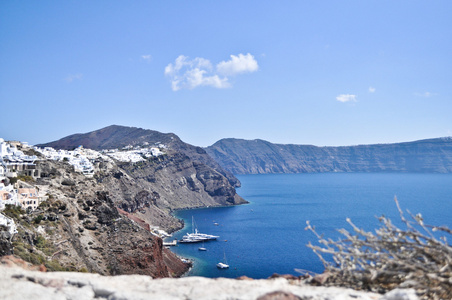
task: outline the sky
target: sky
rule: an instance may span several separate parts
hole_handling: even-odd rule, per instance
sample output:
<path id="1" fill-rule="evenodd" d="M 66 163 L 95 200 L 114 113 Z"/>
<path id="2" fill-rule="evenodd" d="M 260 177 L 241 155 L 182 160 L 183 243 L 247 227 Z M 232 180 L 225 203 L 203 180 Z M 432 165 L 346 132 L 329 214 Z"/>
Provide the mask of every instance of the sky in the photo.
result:
<path id="1" fill-rule="evenodd" d="M 395 1 L 391 0 L 365 1 L 294 1 L 176 1 L 70 1 L 12 1 L 0 1 L 0 137 L 9 140 L 19 140 L 35 144 L 53 141 L 71 134 L 89 132 L 114 124 L 175 133 L 185 142 L 199 146 L 208 146 L 223 138 L 262 139 L 275 143 L 329 146 L 404 142 L 452 135 L 452 1 Z"/>

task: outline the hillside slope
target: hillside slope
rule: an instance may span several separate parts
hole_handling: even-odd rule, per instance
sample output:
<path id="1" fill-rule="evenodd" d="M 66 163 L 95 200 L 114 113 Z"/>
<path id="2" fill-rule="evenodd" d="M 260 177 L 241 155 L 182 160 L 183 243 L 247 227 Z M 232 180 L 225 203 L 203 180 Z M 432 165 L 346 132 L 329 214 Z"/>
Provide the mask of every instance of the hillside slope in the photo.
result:
<path id="1" fill-rule="evenodd" d="M 106 179 L 115 176 L 120 169 L 113 165 L 102 169 L 102 177 L 90 178 L 76 172 L 68 163 L 44 160 L 37 163 L 44 176 L 33 183 L 38 189 L 46 191 L 48 199 L 40 204 L 37 210 L 26 213 L 17 207 L 8 207 L 3 213 L 14 219 L 19 232 L 12 237 L 0 235 L 0 239 L 6 246 L 3 250 L 4 254 L 13 254 L 33 264 L 44 264 L 50 270 L 86 271 L 109 275 L 126 274 L 141 274 L 156 277 L 181 276 L 189 267 L 167 249 L 163 248 L 162 239 L 151 234 L 149 228 L 124 216 L 117 208 L 128 202 L 122 195 L 117 193 Z M 162 212 L 159 219 L 155 218 L 151 224 L 162 223 L 174 228 L 179 228 L 183 225 L 177 220 L 168 215 L 154 203 L 149 203 L 146 210 Z M 131 191 L 137 190 L 137 183 L 130 179 L 129 184 Z"/>
<path id="2" fill-rule="evenodd" d="M 99 157 L 94 160 L 94 176 L 87 177 L 77 172 L 68 162 L 48 160 L 38 153 L 37 167 L 42 175 L 35 182 L 32 178 L 30 183 L 45 192 L 49 199 L 41 204 L 36 210 L 27 214 L 17 208 L 9 208 L 6 212 L 18 225 L 19 233 L 10 238 L 0 229 L 0 255 L 13 254 L 35 264 L 43 263 L 51 270 L 81 270 L 111 275 L 122 274 L 142 274 L 154 277 L 176 277 L 181 275 L 190 267 L 162 245 L 162 239 L 153 234 L 153 229 L 161 229 L 170 233 L 183 227 L 183 222 L 172 216 L 173 210 L 219 206 L 227 206 L 246 203 L 236 192 L 235 188 L 240 182 L 230 173 L 221 168 L 203 149 L 184 143 L 175 135 L 128 127 L 111 126 L 91 133 L 71 136 L 55 142 L 40 145 L 66 149 L 72 149 L 81 145 L 99 150 L 103 148 L 121 148 L 125 146 L 159 146 L 164 153 L 157 156 L 142 156 L 143 160 L 132 163 Z"/>
<path id="3" fill-rule="evenodd" d="M 130 145 L 132 146 L 155 145 L 163 144 L 169 149 L 175 152 L 180 152 L 186 155 L 192 160 L 205 165 L 215 170 L 228 179 L 231 185 L 235 187 L 240 187 L 240 182 L 231 173 L 225 170 L 213 159 L 209 156 L 203 148 L 191 145 L 184 142 L 176 135 L 172 133 L 162 133 L 157 131 L 133 127 L 112 125 L 101 129 L 86 133 L 79 133 L 68 136 L 56 141 L 40 144 L 36 146 L 41 147 L 51 147 L 57 149 L 71 150 L 81 145 L 87 148 L 95 150 L 110 149 L 116 149 L 125 147 Z"/>
<path id="4" fill-rule="evenodd" d="M 234 174 L 296 173 L 323 172 L 421 172 L 448 173 L 452 172 L 452 138 L 439 138 L 403 143 L 366 145 L 335 147 L 320 147 L 309 145 L 275 144 L 262 140 L 222 139 L 206 149 L 207 153 L 211 156 L 224 168 Z"/>

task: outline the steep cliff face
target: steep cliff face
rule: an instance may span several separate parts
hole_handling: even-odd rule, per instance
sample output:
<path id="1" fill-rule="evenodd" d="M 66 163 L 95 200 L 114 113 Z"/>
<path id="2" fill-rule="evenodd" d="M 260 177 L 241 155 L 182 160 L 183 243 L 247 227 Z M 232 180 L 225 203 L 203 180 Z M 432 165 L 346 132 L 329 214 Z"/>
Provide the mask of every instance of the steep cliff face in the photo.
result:
<path id="1" fill-rule="evenodd" d="M 34 183 L 38 188 L 46 190 L 49 199 L 41 204 L 39 209 L 29 214 L 21 212 L 15 215 L 19 233 L 13 237 L 14 255 L 36 264 L 44 263 L 50 270 L 85 270 L 102 274 L 114 275 L 121 274 L 138 274 L 149 275 L 155 278 L 177 276 L 183 274 L 189 267 L 168 250 L 163 248 L 162 240 L 134 222 L 118 213 L 116 198 L 110 196 L 115 192 L 107 185 L 95 178 L 89 178 L 73 171 L 71 166 L 63 162 L 41 161 L 39 167 L 45 176 Z M 109 171 L 116 171 L 115 167 L 110 166 Z M 109 176 L 113 175 L 104 174 L 105 178 Z"/>
<path id="2" fill-rule="evenodd" d="M 249 140 L 227 139 L 221 140 L 206 149 L 207 153 L 213 157 L 225 169 L 235 174 L 293 173 L 320 172 L 424 172 L 447 173 L 452 172 L 452 138 L 439 138 L 405 143 L 368 145 L 337 147 L 319 147 L 308 145 L 292 145 L 274 144 L 261 140 Z"/>
<path id="3" fill-rule="evenodd" d="M 158 226 L 170 232 L 177 230 L 183 226 L 180 221 L 169 215 L 174 210 L 210 206 L 221 206 L 241 204 L 246 203 L 236 192 L 223 175 L 203 164 L 195 163 L 187 156 L 182 153 L 175 152 L 170 154 L 150 159 L 144 162 L 131 164 L 123 163 L 117 165 L 101 166 L 102 170 L 96 177 L 109 190 L 109 194 L 115 205 L 128 212 L 133 213 L 153 226 Z"/>

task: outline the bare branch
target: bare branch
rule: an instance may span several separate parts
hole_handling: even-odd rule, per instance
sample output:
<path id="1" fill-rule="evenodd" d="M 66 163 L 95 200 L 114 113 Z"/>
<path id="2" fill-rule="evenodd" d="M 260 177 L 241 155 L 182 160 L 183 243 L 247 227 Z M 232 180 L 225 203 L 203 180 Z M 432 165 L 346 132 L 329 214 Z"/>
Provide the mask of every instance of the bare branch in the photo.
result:
<path id="1" fill-rule="evenodd" d="M 319 257 L 329 274 L 323 284 L 328 285 L 340 285 L 360 289 L 368 289 L 380 292 L 399 287 L 414 287 L 422 299 L 452 299 L 452 248 L 447 242 L 446 236 L 437 237 L 431 232 L 439 232 L 451 235 L 452 230 L 444 226 L 439 227 L 425 224 L 421 214 L 414 215 L 408 212 L 412 220 L 407 220 L 396 197 L 394 198 L 401 220 L 407 229 L 400 229 L 393 224 L 390 219 L 384 216 L 379 218 L 381 225 L 374 233 L 365 231 L 354 224 L 350 219 L 346 220 L 353 229 L 353 234 L 343 228 L 337 231 L 344 237 L 336 241 L 324 239 L 308 221 L 306 229 L 312 231 L 318 239 L 320 246 L 309 243 L 308 247 Z M 322 254 L 332 255 L 333 262 L 329 261 L 322 256 Z"/>

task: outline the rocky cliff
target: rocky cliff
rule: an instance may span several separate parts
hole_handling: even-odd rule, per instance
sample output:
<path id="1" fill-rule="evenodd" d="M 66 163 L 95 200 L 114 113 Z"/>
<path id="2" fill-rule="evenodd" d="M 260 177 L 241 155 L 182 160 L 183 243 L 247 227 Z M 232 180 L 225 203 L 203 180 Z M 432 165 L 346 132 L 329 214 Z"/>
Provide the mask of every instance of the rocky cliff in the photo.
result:
<path id="1" fill-rule="evenodd" d="M 42 161 L 38 164 L 44 177 L 32 183 L 38 188 L 46 191 L 48 200 L 42 203 L 36 211 L 26 213 L 17 208 L 10 207 L 3 212 L 14 218 L 19 231 L 12 239 L 12 253 L 34 264 L 43 264 L 50 270 L 86 271 L 112 275 L 123 274 L 138 274 L 149 275 L 155 278 L 177 276 L 186 272 L 189 267 L 163 246 L 162 239 L 151 234 L 149 229 L 120 214 L 118 210 L 119 196 L 113 197 L 115 190 L 98 178 L 88 178 L 81 174 L 73 171 L 71 166 L 62 162 Z M 103 179 L 113 176 L 118 169 L 112 168 L 104 171 Z M 161 216 L 162 220 L 172 220 L 174 228 L 182 224 L 168 216 Z M 162 221 L 152 220 L 157 223 Z"/>
<path id="2" fill-rule="evenodd" d="M 110 197 L 117 206 L 129 213 L 133 213 L 153 226 L 158 226 L 170 232 L 174 231 L 182 227 L 179 221 L 172 217 L 170 213 L 175 210 L 211 206 L 225 206 L 246 203 L 236 192 L 235 189 L 224 176 L 215 170 L 203 164 L 194 162 L 183 153 L 178 152 L 146 160 L 146 161 L 132 164 L 128 163 L 118 163 L 112 166 L 100 165 L 101 171 L 96 177 L 98 181 L 108 188 Z"/>
<path id="3" fill-rule="evenodd" d="M 325 172 L 423 172 L 446 173 L 452 172 L 452 138 L 440 138 L 404 143 L 349 146 L 339 147 L 320 147 L 309 145 L 293 145 L 275 144 L 262 140 L 223 139 L 206 148 L 207 153 L 211 156 L 224 168 L 234 174 L 294 173 Z"/>
<path id="4" fill-rule="evenodd" d="M 240 186 L 240 182 L 229 172 L 225 170 L 206 153 L 204 149 L 187 144 L 180 140 L 174 133 L 164 133 L 138 128 L 113 125 L 90 133 L 72 135 L 50 143 L 37 145 L 43 147 L 49 146 L 58 149 L 72 149 L 80 145 L 94 150 L 115 149 L 126 147 L 164 145 L 166 155 L 149 158 L 144 161 L 136 163 L 117 162 L 113 163 L 102 161 L 97 164 L 99 171 L 96 175 L 97 180 L 109 189 L 111 198 L 117 206 L 126 211 L 135 214 L 153 226 L 159 226 L 171 232 L 180 228 L 182 224 L 169 215 L 174 210 L 210 206 L 224 206 L 247 203 L 235 191 L 235 186 Z"/>
<path id="5" fill-rule="evenodd" d="M 203 164 L 213 169 L 228 179 L 231 185 L 235 187 L 240 187 L 240 182 L 231 173 L 225 170 L 214 160 L 208 155 L 204 149 L 185 143 L 176 135 L 172 133 L 163 133 L 156 131 L 141 128 L 112 125 L 107 127 L 87 133 L 70 135 L 59 140 L 43 144 L 36 145 L 40 147 L 52 147 L 56 149 L 60 149 L 71 150 L 80 145 L 93 150 L 112 149 L 121 148 L 127 146 L 137 146 L 162 144 L 172 151 L 185 154 L 193 161 L 199 164 Z"/>
<path id="6" fill-rule="evenodd" d="M 131 163 L 99 158 L 94 162 L 95 176 L 90 178 L 74 171 L 73 167 L 67 163 L 42 159 L 36 164 L 43 176 L 30 184 L 46 191 L 48 198 L 35 212 L 27 213 L 11 207 L 5 212 L 17 221 L 19 233 L 12 238 L 0 237 L 0 255 L 13 254 L 35 264 L 45 264 L 49 270 L 87 271 L 110 275 L 125 274 L 145 274 L 155 278 L 179 276 L 186 272 L 189 266 L 164 247 L 161 238 L 153 235 L 154 229 L 162 229 L 170 233 L 183 227 L 183 223 L 170 214 L 175 210 L 211 206 L 225 206 L 246 203 L 235 191 L 235 186 L 239 186 L 239 181 L 230 173 L 221 168 L 203 149 L 183 143 L 175 135 L 128 127 L 111 126 L 98 131 L 69 137 L 43 146 L 71 149 L 81 145 L 99 150 L 133 146 L 160 145 L 164 150 L 164 155 L 144 157 L 142 161 Z"/>

